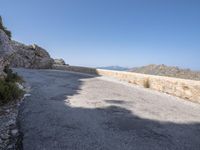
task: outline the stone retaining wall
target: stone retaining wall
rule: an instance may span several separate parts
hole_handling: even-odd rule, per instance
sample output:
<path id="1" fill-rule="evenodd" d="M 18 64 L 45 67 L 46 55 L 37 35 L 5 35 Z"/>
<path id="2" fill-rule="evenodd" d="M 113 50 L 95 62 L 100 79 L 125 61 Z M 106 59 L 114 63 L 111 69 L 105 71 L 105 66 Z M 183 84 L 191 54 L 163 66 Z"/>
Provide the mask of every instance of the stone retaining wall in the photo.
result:
<path id="1" fill-rule="evenodd" d="M 200 81 L 187 80 L 183 79 L 174 78 L 168 77 L 158 76 L 141 74 L 137 73 L 118 71 L 114 71 L 99 69 L 83 67 L 73 66 L 55 66 L 54 64 L 54 69 L 70 71 L 85 73 L 97 75 L 112 77 L 117 79 L 141 86 L 142 87 L 148 88 L 162 92 L 179 97 L 181 98 L 200 103 Z"/>

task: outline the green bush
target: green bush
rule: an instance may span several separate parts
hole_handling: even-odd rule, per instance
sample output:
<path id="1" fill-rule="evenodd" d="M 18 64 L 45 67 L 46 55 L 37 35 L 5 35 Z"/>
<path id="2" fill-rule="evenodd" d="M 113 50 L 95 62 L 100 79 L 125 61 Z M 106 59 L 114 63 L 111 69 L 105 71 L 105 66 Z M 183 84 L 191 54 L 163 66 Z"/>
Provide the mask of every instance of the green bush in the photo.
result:
<path id="1" fill-rule="evenodd" d="M 23 81 L 22 78 L 17 75 L 17 73 L 13 73 L 11 69 L 10 70 L 8 66 L 7 65 L 4 69 L 4 71 L 7 75 L 8 76 L 4 79 L 0 79 L 0 105 L 2 105 L 11 101 L 13 101 L 19 99 L 23 94 L 23 90 L 20 89 L 16 84 L 16 82 L 21 82 Z"/>
<path id="2" fill-rule="evenodd" d="M 8 75 L 7 76 L 5 80 L 8 82 L 17 82 L 22 83 L 23 81 L 23 80 L 17 73 L 13 73 L 13 71 L 8 67 L 10 66 L 5 66 L 4 68 L 4 72 Z"/>
<path id="3" fill-rule="evenodd" d="M 19 86 L 16 85 L 16 83 L 10 82 L 8 82 L 4 80 L 0 80 L 0 105 L 7 103 L 7 102 L 15 100 L 21 97 L 23 93 L 23 91 L 17 87 Z"/>

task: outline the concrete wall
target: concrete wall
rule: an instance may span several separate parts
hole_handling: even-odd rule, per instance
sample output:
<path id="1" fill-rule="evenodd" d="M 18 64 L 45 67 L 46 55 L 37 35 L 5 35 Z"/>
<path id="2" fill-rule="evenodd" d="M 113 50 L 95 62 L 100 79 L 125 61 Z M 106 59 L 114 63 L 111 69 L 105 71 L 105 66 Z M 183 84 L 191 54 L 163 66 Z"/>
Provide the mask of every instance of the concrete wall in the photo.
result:
<path id="1" fill-rule="evenodd" d="M 99 69 L 89 68 L 85 67 L 71 66 L 53 66 L 54 69 L 71 71 L 92 74 L 97 75 L 108 76 L 134 84 L 138 85 L 142 87 L 148 88 L 162 92 L 172 95 L 189 100 L 191 101 L 200 103 L 200 81 L 187 80 L 168 77 L 149 75 L 135 73 L 119 71 L 114 71 Z"/>

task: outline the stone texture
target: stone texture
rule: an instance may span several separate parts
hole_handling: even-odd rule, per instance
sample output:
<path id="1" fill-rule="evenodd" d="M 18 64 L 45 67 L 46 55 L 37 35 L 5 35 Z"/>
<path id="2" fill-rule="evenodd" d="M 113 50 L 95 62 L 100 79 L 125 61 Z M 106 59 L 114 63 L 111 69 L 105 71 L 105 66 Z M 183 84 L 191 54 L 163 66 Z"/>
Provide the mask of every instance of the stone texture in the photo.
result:
<path id="1" fill-rule="evenodd" d="M 178 67 L 168 66 L 161 64 L 163 65 L 157 65 L 151 64 L 153 65 L 142 66 L 144 67 L 133 68 L 128 71 L 132 72 L 145 74 L 154 75 L 164 76 L 180 78 L 185 79 L 196 80 L 200 80 L 200 72 L 196 71 L 193 71 L 189 69 L 182 69 Z"/>
<path id="2" fill-rule="evenodd" d="M 195 102 L 200 103 L 200 81 L 181 79 L 169 77 L 156 76 L 152 75 L 148 75 L 136 73 L 127 72 L 119 71 L 114 71 L 99 69 L 83 67 L 73 66 L 57 66 L 53 66 L 54 69 L 70 71 L 85 73 L 89 74 L 93 74 L 102 76 L 106 76 L 114 78 L 131 83 L 131 84 L 135 84 L 142 87 L 148 88 L 165 93 L 179 97 L 185 99 Z"/>
<path id="3" fill-rule="evenodd" d="M 15 53 L 10 61 L 10 65 L 13 67 L 21 67 L 25 68 L 40 69 L 47 69 L 52 68 L 53 61 L 50 56 L 48 52 L 44 49 L 40 47 L 39 46 L 34 44 L 35 45 L 28 45 L 28 46 L 18 42 L 14 41 L 12 41 L 12 45 L 14 50 L 15 50 Z"/>
<path id="4" fill-rule="evenodd" d="M 20 132 L 20 128 L 18 120 L 19 108 L 25 97 L 24 95 L 24 98 L 9 103 L 2 106 L 0 106 L 0 150 L 17 150 L 22 149 L 22 133 Z M 24 88 L 23 89 L 24 91 L 29 92 L 29 87 L 26 83 L 22 83 L 24 84 L 20 86 Z"/>
<path id="5" fill-rule="evenodd" d="M 4 26 L 3 21 L 0 15 L 0 28 L 3 32 L 4 30 L 4 32 L 8 37 L 10 40 L 12 35 L 11 31 L 10 31 Z"/>
<path id="6" fill-rule="evenodd" d="M 16 143 L 20 135 L 19 134 L 17 123 L 17 119 L 18 111 L 17 105 L 16 103 L 12 103 L 0 107 L 0 150 L 15 149 L 17 149 L 17 147 Z"/>
<path id="7" fill-rule="evenodd" d="M 63 60 L 65 59 L 54 59 L 54 64 L 57 65 L 66 65 L 65 61 Z"/>
<path id="8" fill-rule="evenodd" d="M 11 45 L 11 41 L 10 41 L 8 36 L 6 35 L 4 31 L 0 29 L 0 76 L 4 75 L 3 70 L 3 69 L 5 65 L 9 64 L 9 59 L 13 53 L 14 51 Z"/>

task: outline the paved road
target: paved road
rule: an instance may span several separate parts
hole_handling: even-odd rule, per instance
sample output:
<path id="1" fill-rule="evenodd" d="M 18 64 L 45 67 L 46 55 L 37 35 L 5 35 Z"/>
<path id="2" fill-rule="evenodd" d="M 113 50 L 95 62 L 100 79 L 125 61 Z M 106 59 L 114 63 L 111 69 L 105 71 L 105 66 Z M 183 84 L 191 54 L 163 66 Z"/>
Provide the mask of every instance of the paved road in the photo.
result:
<path id="1" fill-rule="evenodd" d="M 21 107 L 19 121 L 20 119 L 21 129 L 24 134 L 23 145 L 25 150 L 200 150 L 200 105 L 189 102 L 164 94 L 123 83 L 103 77 L 95 77 L 81 74 L 58 71 L 46 70 L 33 70 L 17 69 L 16 71 L 23 76 L 31 88 L 31 96 L 26 98 Z"/>

